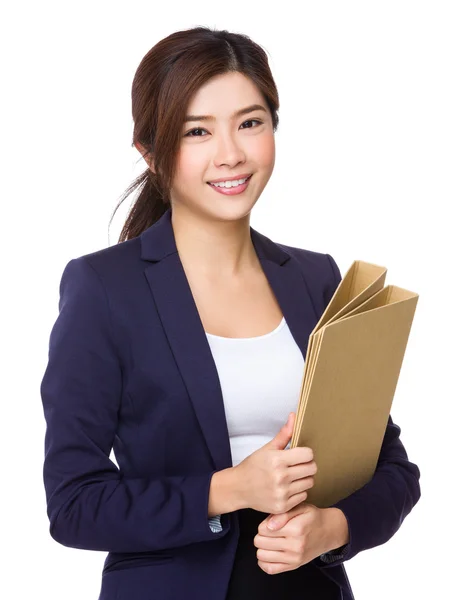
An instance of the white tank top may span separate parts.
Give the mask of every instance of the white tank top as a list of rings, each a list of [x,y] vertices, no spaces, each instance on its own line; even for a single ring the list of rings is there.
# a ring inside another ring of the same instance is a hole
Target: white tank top
[[[304,360],[284,318],[276,329],[265,335],[249,338],[228,338],[206,333],[218,373],[223,397],[231,449],[233,466],[238,465],[242,460],[274,438],[286,421],[290,411],[296,414],[304,366]]]

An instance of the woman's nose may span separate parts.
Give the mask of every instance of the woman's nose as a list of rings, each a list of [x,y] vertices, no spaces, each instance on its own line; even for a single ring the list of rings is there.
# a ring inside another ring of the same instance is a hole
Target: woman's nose
[[[217,165],[226,164],[233,165],[242,161],[246,158],[243,149],[238,141],[232,136],[221,136],[217,142],[215,157],[215,161]]]

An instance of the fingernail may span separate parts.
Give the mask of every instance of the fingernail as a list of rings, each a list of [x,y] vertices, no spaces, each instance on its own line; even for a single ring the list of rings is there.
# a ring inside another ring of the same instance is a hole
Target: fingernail
[[[268,523],[268,528],[271,530],[275,529],[277,525],[277,522],[275,520],[271,519]]]

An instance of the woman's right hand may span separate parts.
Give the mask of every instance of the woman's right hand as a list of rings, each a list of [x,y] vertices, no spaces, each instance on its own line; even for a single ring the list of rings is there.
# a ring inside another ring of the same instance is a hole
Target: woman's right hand
[[[305,447],[298,447],[290,449],[285,449],[291,439],[295,420],[295,413],[290,413],[287,422],[273,439],[247,457],[235,467],[240,493],[246,506],[259,511],[274,514],[280,514],[288,511],[307,499],[307,490],[312,488],[314,484],[314,476],[317,471],[317,465],[314,460],[312,448]]]

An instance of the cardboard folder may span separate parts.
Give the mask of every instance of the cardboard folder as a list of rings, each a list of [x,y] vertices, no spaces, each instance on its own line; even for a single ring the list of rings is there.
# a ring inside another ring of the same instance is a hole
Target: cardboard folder
[[[310,335],[293,434],[290,447],[302,446],[311,447],[318,467],[313,488],[308,491],[307,501],[321,508],[325,508],[346,497],[370,481],[375,471],[387,424],[419,295],[394,285],[384,286],[387,268],[356,259],[341,281],[321,318]]]

